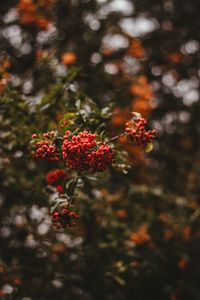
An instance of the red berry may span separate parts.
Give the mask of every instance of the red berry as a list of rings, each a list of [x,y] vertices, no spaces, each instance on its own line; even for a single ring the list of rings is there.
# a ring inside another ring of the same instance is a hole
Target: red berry
[[[114,152],[109,145],[102,143],[99,147],[96,141],[96,135],[86,131],[78,133],[80,134],[73,136],[69,140],[69,131],[65,134],[62,147],[62,151],[63,157],[66,162],[67,166],[78,171],[88,170],[95,171],[103,171],[109,165],[114,161],[114,156],[115,156]]]
[[[48,132],[43,134],[44,139],[41,140],[36,142],[35,145],[35,150],[33,154],[35,158],[42,158],[46,160],[52,161],[56,161],[60,159],[60,155],[58,150],[53,144],[54,141],[53,138],[54,133],[52,132]],[[35,134],[34,133],[32,137],[39,137]]]
[[[35,132],[32,136],[32,139],[36,139],[38,136]]]
[[[55,229],[60,229],[61,227],[65,228],[66,227],[72,227],[76,226],[76,222],[72,219],[77,219],[78,217],[78,215],[74,212],[67,209],[64,209],[60,212],[57,211],[52,213],[51,216],[52,224],[57,228]]]
[[[137,145],[146,144],[150,142],[154,138],[156,134],[156,130],[152,130],[148,131],[145,130],[145,126],[147,123],[147,121],[143,118],[139,118],[137,119],[131,120],[125,123],[125,131],[131,140],[137,144]]]

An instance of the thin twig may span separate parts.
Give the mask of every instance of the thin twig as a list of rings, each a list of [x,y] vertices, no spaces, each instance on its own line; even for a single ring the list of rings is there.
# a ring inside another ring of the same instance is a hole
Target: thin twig
[[[105,142],[108,143],[112,142],[125,135],[125,133],[122,133],[120,134],[116,136],[115,136],[107,141]]]

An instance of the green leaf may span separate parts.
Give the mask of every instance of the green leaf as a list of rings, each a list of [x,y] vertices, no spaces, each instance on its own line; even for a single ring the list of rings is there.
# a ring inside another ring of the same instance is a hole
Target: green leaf
[[[101,116],[104,117],[105,117],[109,116],[110,110],[110,108],[109,107],[106,107],[102,108],[101,112]]]
[[[137,112],[132,112],[134,111],[131,112],[133,116],[132,119],[135,120],[139,118],[141,118],[141,114]]]
[[[69,180],[66,182],[66,189],[69,189],[71,185],[74,185],[75,179],[74,178]]]
[[[66,186],[66,190],[67,194],[69,197],[73,196],[75,186],[76,186],[77,179],[73,179],[75,178],[71,179],[68,181],[67,180]]]
[[[81,106],[81,101],[82,100],[78,99],[75,104],[76,108],[79,110]]]
[[[145,148],[145,152],[147,152],[147,153],[153,150],[153,143],[150,142],[149,144],[148,142]]]
[[[93,176],[89,175],[85,175],[84,177],[89,180],[92,181],[97,181],[98,179],[98,177]]]
[[[67,77],[67,81],[69,82],[73,81],[80,72],[82,68],[78,67],[71,67],[68,71]]]
[[[119,285],[124,286],[125,284],[125,283],[124,279],[120,278],[122,277],[116,276],[115,275],[114,279]]]
[[[74,119],[76,115],[76,113],[74,112],[70,112],[65,114],[64,115],[64,119],[71,120],[69,119]]]

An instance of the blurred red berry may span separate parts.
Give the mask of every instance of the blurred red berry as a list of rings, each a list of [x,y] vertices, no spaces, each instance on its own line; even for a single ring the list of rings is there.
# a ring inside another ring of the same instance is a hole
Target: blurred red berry
[[[46,180],[48,185],[57,186],[59,184],[63,183],[63,181],[65,181],[68,177],[69,179],[69,176],[64,170],[60,169],[54,169],[56,170],[49,171],[46,177]]]
[[[64,187],[61,185],[57,185],[56,188],[59,193],[63,193],[64,191]]]
[[[79,219],[78,214],[66,208],[65,208],[60,212],[56,211],[51,214],[51,219],[53,224],[56,228],[57,229],[69,227],[73,227],[76,226],[76,223],[74,219]]]
[[[43,134],[43,138],[36,142],[35,143],[35,150],[33,153],[34,157],[37,158],[41,158],[50,161],[57,161],[60,159],[60,155],[58,150],[56,146],[52,143],[54,143],[54,132],[52,131]],[[34,133],[32,137],[33,139],[38,138],[38,139],[40,138],[36,135]]]
[[[125,123],[125,131],[126,133],[132,141],[138,145],[144,144],[145,145],[151,142],[153,138],[154,138],[156,134],[156,130],[151,130],[147,131],[145,130],[145,126],[147,123],[147,121],[143,118],[138,118],[135,120],[133,119]]]

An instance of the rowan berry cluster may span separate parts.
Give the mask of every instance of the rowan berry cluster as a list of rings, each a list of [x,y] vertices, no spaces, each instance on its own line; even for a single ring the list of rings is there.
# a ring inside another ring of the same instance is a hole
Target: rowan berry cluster
[[[76,226],[76,221],[74,220],[79,218],[79,216],[75,212],[68,210],[70,209],[65,208],[60,211],[62,212],[56,211],[54,211],[51,215],[51,220],[53,224],[56,228],[57,229],[69,227],[73,227]]]
[[[54,140],[54,131],[52,131],[50,132],[45,133],[41,136],[42,135],[33,134],[31,138],[35,140],[35,151],[33,151],[33,154],[35,158],[41,158],[50,161],[57,161],[60,159],[60,155],[58,150],[56,146],[53,144]]]
[[[105,171],[106,167],[113,163],[115,157],[115,153],[110,146],[104,143],[98,144],[96,140],[96,135],[91,133],[87,131],[81,132],[77,135],[73,135],[70,140],[70,131],[67,131],[64,136],[62,148],[63,157],[66,162],[67,166],[77,171],[90,170],[94,172]]]
[[[125,131],[129,138],[138,145],[142,145],[140,144],[147,145],[149,142],[150,144],[153,138],[154,138],[156,134],[156,130],[151,130],[147,131],[145,130],[145,126],[147,123],[147,121],[143,118],[140,117],[135,119],[134,118],[127,122],[126,121],[125,127]]]
[[[56,198],[58,201],[51,214],[51,219],[53,224],[57,229],[61,228],[72,227],[76,225],[76,219],[78,219],[78,215],[74,212],[70,210],[70,206],[73,205],[75,189],[76,188],[82,172],[84,171],[97,172],[102,172],[114,162],[115,158],[115,151],[108,143],[116,140],[120,137],[126,135],[138,145],[142,144],[147,145],[155,137],[156,131],[152,130],[146,131],[145,128],[147,121],[136,113],[135,112],[132,119],[126,123],[124,132],[116,136],[105,142],[101,140],[99,142],[97,135],[92,133],[89,131],[84,131],[74,134],[71,131],[67,130],[64,135],[58,137],[54,131],[43,133],[45,134],[33,134],[32,138],[34,142],[34,149],[33,153],[34,157],[43,159],[49,161],[59,161],[59,163],[64,162],[65,166],[72,171],[72,176],[69,176],[63,169],[56,169],[49,172],[46,177],[47,184],[56,188],[57,192],[62,195]],[[77,171],[77,175],[73,176],[74,171]]]
[[[98,148],[96,151],[94,151],[89,155],[90,159],[90,165],[91,169],[95,172],[100,172],[104,171],[107,167],[113,163],[115,159],[115,153],[110,146],[105,143],[102,143]]]
[[[49,171],[46,177],[46,180],[48,185],[56,187],[56,188],[59,193],[63,193],[64,191],[64,184],[66,180],[70,178],[70,177],[64,170],[60,169],[56,169],[52,171]]]

